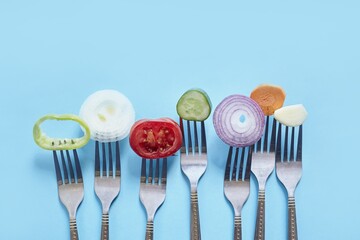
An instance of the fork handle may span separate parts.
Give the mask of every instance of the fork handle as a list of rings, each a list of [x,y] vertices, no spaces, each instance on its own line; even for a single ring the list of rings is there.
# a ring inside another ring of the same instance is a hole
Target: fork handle
[[[289,197],[288,200],[288,239],[291,240],[296,240],[298,239],[297,228],[296,213],[295,202],[295,198],[293,197]]]
[[[69,220],[70,226],[70,239],[73,240],[78,240],[78,233],[76,219],[74,218],[70,218],[70,222]]]
[[[109,214],[107,213],[103,213],[102,216],[102,221],[101,236],[101,240],[108,240],[109,238]]]
[[[192,191],[191,194],[191,240],[201,240],[200,219],[199,216],[198,197],[197,191]]]
[[[235,216],[234,219],[234,240],[241,240],[242,238],[242,223],[241,216]]]
[[[154,226],[154,222],[152,221],[147,221],[146,229],[146,233],[145,240],[153,240],[153,234]]]
[[[257,215],[256,220],[255,235],[254,240],[264,240],[265,238],[265,191],[263,190],[259,190],[258,194],[258,198]]]

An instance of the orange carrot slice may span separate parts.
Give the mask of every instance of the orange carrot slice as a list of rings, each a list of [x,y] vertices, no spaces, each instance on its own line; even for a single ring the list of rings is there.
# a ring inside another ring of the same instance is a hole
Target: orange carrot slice
[[[284,90],[281,87],[273,85],[265,84],[261,84],[263,85],[260,85],[251,92],[250,98],[251,98],[257,102],[266,116],[273,115],[275,111],[283,106],[286,95]]]

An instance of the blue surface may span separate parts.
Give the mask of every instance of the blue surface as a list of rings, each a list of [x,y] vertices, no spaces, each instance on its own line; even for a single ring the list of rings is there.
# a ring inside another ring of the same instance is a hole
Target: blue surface
[[[0,176],[0,239],[57,239],[61,240],[69,238],[67,213],[58,200],[52,157],[51,153],[36,146],[32,138],[32,126],[40,116],[49,113],[77,113],[84,99],[96,90],[113,88],[124,93],[134,104],[137,119],[167,116],[177,119],[175,105],[182,93],[192,87],[200,87],[207,91],[215,107],[226,96],[235,93],[248,95],[254,87],[264,82],[280,85],[287,91],[286,105],[303,103],[310,114],[304,126],[303,176],[296,193],[299,239],[358,240],[359,212],[359,159],[352,149],[358,149],[360,131],[358,110],[360,49],[359,18],[360,2],[355,0],[332,1],[327,0],[309,1],[259,1],[248,3],[237,1],[67,1],[0,1],[0,101],[2,134],[0,153],[2,170]],[[232,239],[232,210],[223,195],[222,183],[227,148],[214,133],[211,118],[207,122],[209,162],[207,171],[200,183],[199,194],[202,234],[204,240]],[[145,230],[145,213],[138,198],[140,160],[130,149],[126,138],[122,143],[122,174],[121,193],[112,207],[110,215],[111,239],[143,239]],[[166,201],[155,218],[155,239],[189,239],[189,185],[180,170],[178,155],[171,160]],[[85,198],[77,213],[80,239],[99,239],[101,214],[100,205],[93,191],[93,141],[79,152],[85,181]],[[273,173],[267,185],[266,220],[266,240],[286,239],[287,209],[285,192]],[[256,203],[256,186],[252,177],[251,195],[243,210],[243,239],[253,239]]]

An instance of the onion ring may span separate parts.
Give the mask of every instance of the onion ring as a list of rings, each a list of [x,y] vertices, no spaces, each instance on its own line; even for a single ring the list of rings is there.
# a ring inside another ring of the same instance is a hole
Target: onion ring
[[[215,130],[220,139],[230,146],[237,147],[243,147],[255,144],[261,137],[263,135],[265,123],[265,116],[259,105],[249,97],[237,94],[226,97],[216,108],[213,117],[213,122]]]
[[[128,136],[131,127],[135,121],[135,112],[132,104],[126,96],[115,90],[100,90],[90,95],[83,103],[80,110],[80,115],[89,126],[91,133],[91,139],[102,142],[111,142],[121,140]]]

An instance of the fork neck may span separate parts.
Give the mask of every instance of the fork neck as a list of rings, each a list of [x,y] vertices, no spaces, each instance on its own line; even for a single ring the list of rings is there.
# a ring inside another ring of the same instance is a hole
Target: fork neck
[[[197,180],[196,182],[194,181],[195,182],[190,182],[190,187],[191,193],[197,193],[198,184]]]
[[[147,222],[154,222],[154,218],[155,214],[147,213]]]

